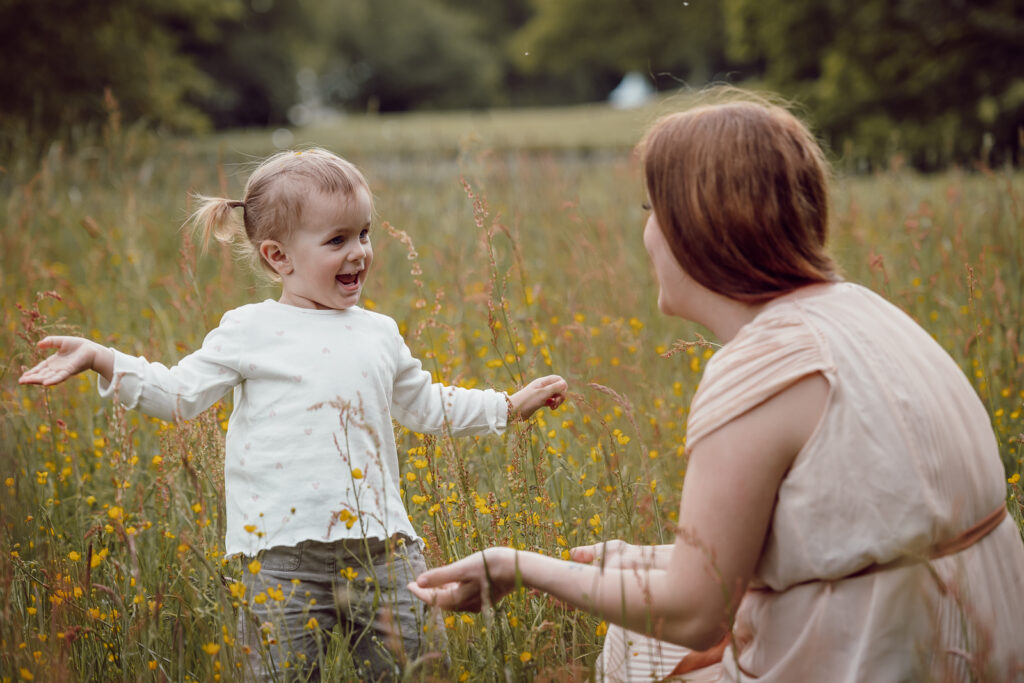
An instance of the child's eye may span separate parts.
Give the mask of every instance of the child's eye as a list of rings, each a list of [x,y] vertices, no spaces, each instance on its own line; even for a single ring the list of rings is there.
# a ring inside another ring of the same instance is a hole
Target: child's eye
[[[328,241],[328,244],[334,246],[338,246],[344,243],[344,238],[341,236],[335,236]]]
[[[642,203],[641,208],[645,211],[651,211],[652,208],[649,202],[646,202]]]
[[[365,229],[363,230],[362,230],[359,236],[360,240],[365,242],[369,240],[369,229]]]

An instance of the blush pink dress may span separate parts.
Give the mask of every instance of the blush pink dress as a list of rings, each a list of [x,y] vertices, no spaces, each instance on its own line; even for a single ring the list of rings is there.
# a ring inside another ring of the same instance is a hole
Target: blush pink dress
[[[1005,504],[1005,475],[989,416],[964,373],[936,341],[899,309],[860,285],[840,283],[809,287],[771,302],[710,360],[692,404],[687,430],[689,446],[811,373],[821,372],[831,386],[824,415],[781,483],[766,542],[751,585],[737,612],[732,641],[720,663],[684,675],[693,681],[1024,681],[1024,544],[1012,518],[999,512]],[[598,664],[599,680],[652,680],[666,677],[690,651],[618,628],[610,628]],[[936,546],[962,536],[985,519],[993,520],[981,538],[958,543],[961,548],[937,558]]]

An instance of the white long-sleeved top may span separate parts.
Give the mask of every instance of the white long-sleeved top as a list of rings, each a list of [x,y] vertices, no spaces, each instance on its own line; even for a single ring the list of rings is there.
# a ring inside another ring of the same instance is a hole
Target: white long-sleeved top
[[[233,408],[226,437],[225,467],[226,521],[225,552],[252,554],[261,549],[309,540],[330,541],[345,538],[371,537],[386,538],[401,532],[418,539],[400,497],[400,473],[392,417],[415,432],[438,433],[447,425],[453,436],[503,432],[507,418],[507,395],[493,390],[472,390],[436,384],[409,351],[393,319],[358,307],[341,310],[304,309],[269,300],[228,311],[198,349],[171,368],[114,350],[113,382],[99,381],[100,396],[115,396],[126,406],[168,421],[193,418],[233,388]]]

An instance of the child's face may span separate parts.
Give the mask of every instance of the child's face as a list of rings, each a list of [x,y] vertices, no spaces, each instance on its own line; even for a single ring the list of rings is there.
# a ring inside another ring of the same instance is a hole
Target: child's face
[[[302,207],[301,224],[282,245],[287,261],[284,271],[278,270],[283,279],[282,303],[307,308],[343,310],[357,304],[373,257],[369,234],[372,206],[366,189],[360,188],[351,197],[341,193],[330,194],[313,192]]]

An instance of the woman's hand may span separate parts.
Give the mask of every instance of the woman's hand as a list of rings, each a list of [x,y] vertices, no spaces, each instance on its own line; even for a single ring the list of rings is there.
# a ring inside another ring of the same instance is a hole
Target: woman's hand
[[[510,548],[493,547],[466,557],[449,565],[426,571],[407,587],[411,592],[426,603],[446,610],[476,612],[491,606],[516,588],[516,551]]]
[[[22,374],[19,380],[19,384],[37,384],[48,386],[59,384],[74,375],[90,369],[94,370],[108,381],[112,378],[113,364],[113,355],[111,351],[90,340],[78,337],[64,336],[48,336],[37,343],[37,348],[42,349],[52,348],[57,349],[57,353],[53,354]]]
[[[655,546],[633,545],[618,539],[612,540],[584,546],[578,546],[570,549],[570,559],[576,562],[608,568],[634,569],[639,568],[651,569],[664,567],[667,562],[672,546]]]
[[[567,382],[559,375],[548,375],[534,380],[509,397],[512,410],[511,418],[527,419],[538,409],[545,406],[553,410],[560,406],[564,400],[568,387]]]

